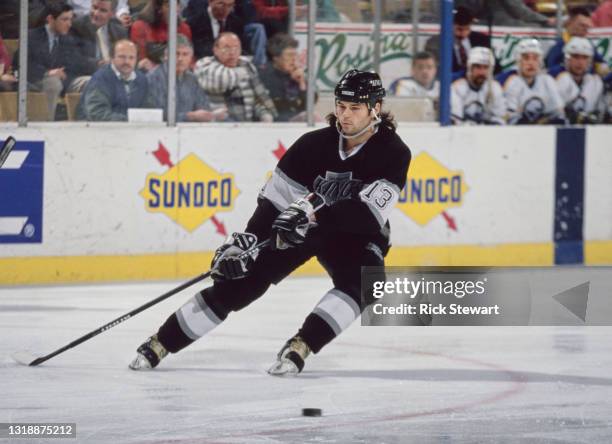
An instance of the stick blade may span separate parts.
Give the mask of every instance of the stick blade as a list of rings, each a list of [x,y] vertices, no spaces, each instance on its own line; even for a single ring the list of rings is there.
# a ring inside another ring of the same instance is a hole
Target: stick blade
[[[38,364],[39,358],[38,358],[29,352],[25,351],[18,351],[11,355],[12,359],[18,363],[25,366],[34,366]]]
[[[15,145],[16,144],[16,140],[11,136],[9,136],[5,141],[0,149],[0,167],[3,167],[2,166],[8,157],[8,156]]]

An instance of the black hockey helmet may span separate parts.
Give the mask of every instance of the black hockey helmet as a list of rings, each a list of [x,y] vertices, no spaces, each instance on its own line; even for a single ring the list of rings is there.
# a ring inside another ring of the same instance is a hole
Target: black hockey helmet
[[[382,102],[385,93],[380,76],[375,72],[362,71],[355,69],[351,69],[345,73],[339,81],[335,88],[335,99],[351,102],[362,103],[366,103],[369,109],[373,109],[377,102]]]

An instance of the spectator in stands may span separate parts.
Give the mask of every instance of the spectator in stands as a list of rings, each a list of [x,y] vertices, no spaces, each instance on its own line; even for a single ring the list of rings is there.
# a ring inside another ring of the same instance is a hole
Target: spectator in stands
[[[596,27],[612,27],[612,0],[605,0],[601,2],[601,3],[593,13],[592,16],[593,25]]]
[[[116,17],[127,30],[132,23],[128,1],[129,0],[115,0],[115,4],[112,11],[115,11]],[[89,15],[91,10],[93,0],[70,0],[69,2],[73,7],[76,19]]]
[[[452,71],[457,72],[465,70],[467,66],[467,60],[470,49],[474,47],[490,47],[490,38],[486,34],[470,30],[474,20],[474,15],[472,11],[464,7],[459,7],[453,11],[453,28],[454,40],[452,64]],[[425,46],[425,50],[434,55],[437,59],[439,56],[440,36],[436,35],[429,38]]]
[[[543,61],[543,52],[540,44],[537,39],[528,38],[520,41],[515,50],[517,69],[508,70],[501,74],[497,79],[504,89],[504,94],[508,111],[508,124],[566,124],[564,113],[564,104],[559,94],[555,80],[549,75],[542,71]]]
[[[451,108],[453,124],[504,124],[506,120],[506,105],[501,86],[493,77],[494,58],[490,48],[476,47],[471,49],[468,56],[466,73],[460,78],[454,81],[451,86]]]
[[[264,25],[266,30],[267,35],[271,38],[275,34],[279,32],[286,33],[288,32],[288,17],[289,9],[287,0],[253,0],[254,5],[257,13],[257,20]],[[306,19],[308,5],[296,5],[295,8],[296,20]]]
[[[0,92],[12,91],[16,90],[17,80],[12,73],[12,69],[11,60],[9,56],[8,52],[5,46],[1,34],[0,37]]]
[[[266,48],[268,39],[264,25],[257,21],[257,16],[255,7],[252,0],[237,0],[235,5],[234,12],[245,24],[244,33],[245,31],[245,39],[248,43],[248,49],[253,55],[253,63],[258,67],[263,67],[267,62]]]
[[[274,104],[260,79],[256,67],[246,58],[241,56],[241,42],[237,35],[233,33],[226,32],[219,35],[213,46],[214,56],[199,59],[194,70],[201,86],[208,94],[213,106],[227,106],[230,119],[237,121],[253,121],[272,122],[277,114]]]
[[[0,29],[5,39],[19,39],[19,22],[20,0],[0,0]],[[46,4],[45,0],[28,0],[28,28],[34,28],[44,26],[46,22]]]
[[[558,90],[565,107],[565,113],[570,122],[580,124],[599,123],[603,121],[605,111],[604,90],[602,79],[598,75],[589,73],[594,55],[594,49],[590,41],[583,37],[572,37],[564,47],[565,64],[552,69],[549,73],[556,79]]]
[[[494,26],[554,26],[556,22],[555,17],[548,17],[534,11],[524,4],[523,0],[479,0],[480,6],[475,8],[476,15],[482,22],[487,23],[490,21]],[[470,2],[472,5],[476,2]]]
[[[261,79],[264,85],[268,90],[278,113],[277,121],[305,121],[306,99],[307,86],[303,68],[298,64],[297,40],[285,33],[277,33],[267,42],[268,54],[270,61],[260,72]]]
[[[135,42],[138,48],[138,68],[146,71],[150,71],[157,65],[161,63],[168,39],[168,31],[169,1],[176,1],[178,6],[178,0],[149,0],[147,4],[141,12],[131,28],[130,33],[130,39]],[[189,25],[182,21],[178,16],[177,33],[185,36],[192,41],[192,33]]]
[[[81,76],[74,81],[79,83],[74,88],[79,91],[83,90],[92,75],[100,66],[110,63],[110,51],[116,41],[127,38],[127,31],[121,23],[115,17],[114,9],[117,0],[92,0],[89,14],[76,19],[73,24],[71,31],[78,45],[84,69]]]
[[[393,82],[389,89],[392,95],[407,97],[428,97],[437,103],[439,99],[439,82],[436,78],[437,72],[434,55],[426,51],[416,53],[413,58],[411,76],[401,78]]]
[[[565,30],[561,38],[557,39],[555,43],[550,49],[546,56],[545,63],[547,68],[551,69],[564,63],[564,53],[563,49],[565,44],[573,37],[586,37],[593,24],[591,19],[589,10],[581,7],[570,9],[569,17],[565,24]],[[609,71],[606,63],[601,54],[594,50],[595,71],[602,76],[605,76]]]
[[[129,40],[120,40],[115,43],[111,56],[111,63],[100,68],[92,77],[81,97],[77,112],[78,118],[93,121],[127,121],[127,112],[129,108],[145,108],[150,107],[150,100],[148,90],[148,83],[145,75],[135,69],[137,61],[137,46]]]
[[[224,120],[226,116],[226,108],[220,108],[213,113],[208,97],[200,86],[196,77],[190,70],[193,59],[193,49],[192,44],[184,35],[177,35],[176,64],[176,122],[207,122],[215,120]],[[164,119],[167,119],[168,69],[168,63],[164,62],[147,75],[152,106],[164,109]]]
[[[215,41],[222,32],[230,32],[236,34],[241,39],[241,45],[245,48],[249,48],[249,43],[246,38],[244,21],[233,12],[236,4],[236,0],[210,0],[208,7],[205,0],[191,0],[185,13],[186,19],[193,31],[193,39],[195,56],[198,60],[204,57],[213,55],[213,46]]]
[[[52,2],[47,6],[46,25],[30,30],[28,36],[28,88],[33,91],[40,91],[45,93],[47,97],[49,120],[55,120],[56,105],[60,96],[63,92],[73,92],[73,81],[82,71],[81,60],[78,56],[78,49],[73,37],[69,33],[72,23],[73,14],[72,7],[66,3],[60,1]],[[15,69],[19,69],[19,50],[14,57],[13,64]]]
[[[333,22],[337,23],[341,21],[340,14],[336,8],[334,0],[316,0],[317,4],[316,9],[316,22]],[[309,0],[303,0],[303,4],[307,7]]]

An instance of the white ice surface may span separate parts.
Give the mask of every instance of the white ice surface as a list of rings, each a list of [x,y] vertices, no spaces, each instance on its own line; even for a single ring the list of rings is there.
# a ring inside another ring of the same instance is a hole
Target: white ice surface
[[[10,359],[10,353],[25,349],[42,356],[178,285],[169,283],[93,286],[0,288],[0,422],[76,422],[78,443],[273,443],[282,442],[343,443],[362,442],[385,443],[453,443],[476,442],[507,443],[581,443],[612,442],[612,327],[367,327],[354,325],[320,353],[308,359],[304,374],[292,379],[272,378],[264,372],[285,340],[296,332],[305,316],[330,286],[328,279],[288,279],[242,312],[236,313],[210,335],[164,361],[155,372],[131,372],[127,367],[136,347],[164,321],[168,315],[193,294],[188,290],[38,367],[22,367]],[[323,408],[323,418],[309,418],[300,416],[302,407]],[[48,442],[40,439],[9,442]],[[76,440],[48,440],[57,443]]]

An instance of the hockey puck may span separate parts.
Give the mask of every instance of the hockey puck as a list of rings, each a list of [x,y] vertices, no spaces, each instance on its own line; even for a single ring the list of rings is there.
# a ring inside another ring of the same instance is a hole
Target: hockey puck
[[[305,408],[303,409],[302,410],[302,414],[303,416],[312,417],[318,417],[322,416],[322,410],[318,408]]]

